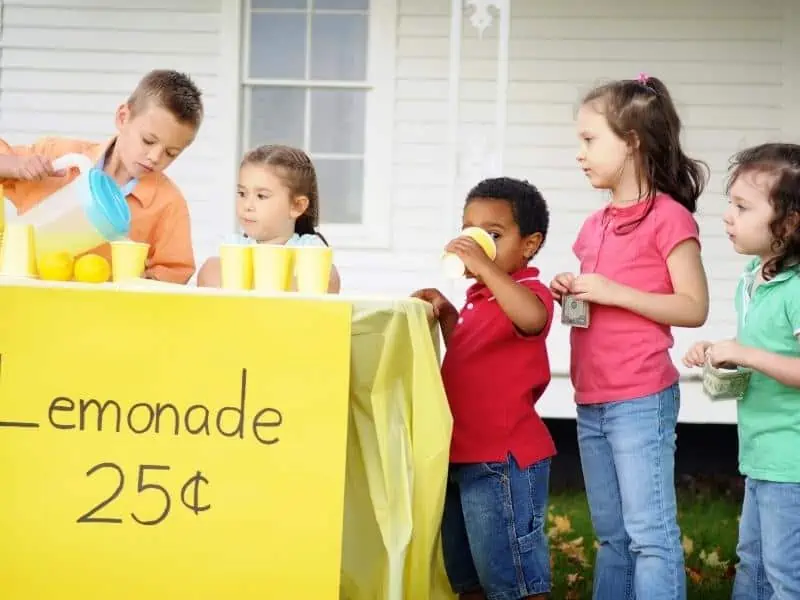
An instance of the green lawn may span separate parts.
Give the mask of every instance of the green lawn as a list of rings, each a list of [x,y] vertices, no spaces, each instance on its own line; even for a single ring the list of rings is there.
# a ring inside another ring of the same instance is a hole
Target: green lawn
[[[699,492],[680,491],[679,496],[679,517],[686,560],[689,599],[713,600],[730,598],[733,578],[740,503],[732,494],[719,495],[713,491]],[[585,496],[582,492],[559,492],[550,496],[549,531],[553,569],[553,597],[568,600],[591,599],[592,569],[596,548]]]

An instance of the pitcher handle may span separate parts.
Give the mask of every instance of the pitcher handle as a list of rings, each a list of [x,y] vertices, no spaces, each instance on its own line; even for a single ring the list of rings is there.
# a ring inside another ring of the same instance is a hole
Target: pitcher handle
[[[72,167],[77,167],[82,174],[92,168],[93,166],[92,160],[82,154],[76,153],[68,153],[51,162],[54,170],[63,170]]]

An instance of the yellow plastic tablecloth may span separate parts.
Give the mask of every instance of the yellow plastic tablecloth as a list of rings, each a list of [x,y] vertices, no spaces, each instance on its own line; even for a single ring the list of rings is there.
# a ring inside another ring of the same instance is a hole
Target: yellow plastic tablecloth
[[[452,421],[440,377],[438,355],[434,342],[438,334],[429,320],[425,302],[409,299],[396,301],[358,301],[354,303],[352,334],[351,385],[351,406],[348,438],[343,543],[341,598],[348,600],[412,599],[417,600],[453,598],[442,566],[439,531],[445,489]]]
[[[345,600],[450,600],[455,597],[450,590],[442,563],[439,530],[444,499],[452,422],[440,375],[437,347],[438,332],[430,318],[430,305],[415,299],[390,300],[354,298],[351,353],[350,410],[347,452],[340,597]],[[198,293],[221,293],[143,280],[135,285],[101,284],[96,289],[120,287],[151,288],[153,292]],[[47,284],[33,280],[25,284],[72,288],[75,284]]]

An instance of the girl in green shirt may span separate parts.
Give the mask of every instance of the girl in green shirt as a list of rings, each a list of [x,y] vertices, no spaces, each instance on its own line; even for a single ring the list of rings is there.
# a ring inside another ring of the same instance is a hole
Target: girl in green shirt
[[[684,365],[700,367],[708,360],[714,366],[742,367],[752,371],[746,392],[738,401],[739,461],[746,483],[737,550],[739,558],[733,593],[734,600],[783,600],[800,599],[800,145],[771,143],[744,150],[733,158],[727,192],[731,201],[724,217],[725,230],[736,252],[754,257],[741,277],[736,294],[738,325],[736,340],[696,343],[684,357]]]

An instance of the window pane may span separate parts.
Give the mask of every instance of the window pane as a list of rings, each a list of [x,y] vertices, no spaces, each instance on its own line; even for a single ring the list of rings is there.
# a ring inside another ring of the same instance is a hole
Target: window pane
[[[254,87],[249,90],[250,98],[249,149],[262,144],[285,144],[303,148],[304,144],[304,117],[305,89],[299,88]]]
[[[308,0],[251,0],[251,7],[255,9],[306,9],[308,5]]]
[[[314,8],[321,10],[368,10],[369,6],[369,0],[314,0]],[[377,0],[381,2],[386,0]]]
[[[311,61],[311,79],[318,79],[358,81],[366,79],[367,51],[367,17],[363,15],[353,15],[317,14],[312,16]]]
[[[358,224],[362,222],[363,182],[364,174],[363,163],[362,159],[348,159],[344,160],[328,159],[314,159],[314,164],[317,172],[320,198],[320,214],[322,223],[337,223]]]
[[[307,18],[304,14],[296,14],[253,13],[251,17],[250,62],[250,77],[259,78],[290,79],[305,79],[305,62]]]
[[[364,150],[366,92],[359,90],[312,90],[311,95],[311,114],[310,149],[313,153],[362,154]]]

